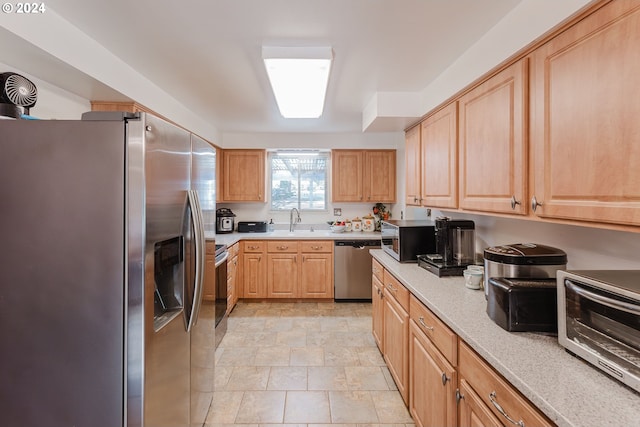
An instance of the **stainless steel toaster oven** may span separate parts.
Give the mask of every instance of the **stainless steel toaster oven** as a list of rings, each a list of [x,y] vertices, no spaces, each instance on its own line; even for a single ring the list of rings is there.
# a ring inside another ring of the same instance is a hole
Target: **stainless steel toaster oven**
[[[572,353],[578,356],[637,391],[640,391],[640,270],[597,270],[567,271],[561,270],[557,272],[558,312],[558,335],[559,343]]]

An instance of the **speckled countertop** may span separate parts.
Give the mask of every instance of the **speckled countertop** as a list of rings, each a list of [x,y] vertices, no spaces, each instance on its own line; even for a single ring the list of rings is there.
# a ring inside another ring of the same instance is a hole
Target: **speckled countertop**
[[[229,246],[241,240],[380,240],[381,236],[380,232],[352,232],[334,233],[327,229],[318,229],[314,231],[299,229],[293,232],[286,230],[276,230],[272,232],[256,233],[240,233],[236,232],[221,234],[217,234],[210,232],[205,232],[205,239],[215,239],[216,243],[225,244]]]
[[[466,288],[462,277],[439,278],[415,264],[400,264],[381,250],[371,250],[371,255],[407,287],[418,298],[514,386],[552,420],[560,426],[588,427],[619,426],[640,426],[640,395],[627,388],[576,357],[569,354],[559,345],[555,336],[533,333],[510,333],[497,326],[486,314],[486,301],[483,292]]]

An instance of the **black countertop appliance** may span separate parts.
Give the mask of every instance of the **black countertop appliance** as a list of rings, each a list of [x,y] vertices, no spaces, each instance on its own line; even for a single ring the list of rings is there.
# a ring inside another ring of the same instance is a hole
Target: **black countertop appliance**
[[[474,264],[475,258],[475,223],[471,220],[453,220],[447,217],[438,217],[435,221],[435,239],[436,253],[421,255],[417,258],[420,266],[439,276],[449,276],[456,275],[461,276],[468,265]]]
[[[218,208],[216,211],[216,233],[220,234],[229,233],[234,231],[235,214],[231,210],[227,208]]]
[[[537,279],[555,278],[557,270],[566,268],[567,260],[567,255],[563,250],[548,246],[532,243],[518,243],[491,247],[484,249],[484,265],[485,269],[484,280],[485,296],[488,297],[489,283],[490,278]]]

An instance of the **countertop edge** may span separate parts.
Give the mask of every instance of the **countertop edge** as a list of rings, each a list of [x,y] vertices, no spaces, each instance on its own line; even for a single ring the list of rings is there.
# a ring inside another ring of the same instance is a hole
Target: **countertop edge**
[[[461,338],[517,389],[554,422],[561,426],[584,427],[634,425],[640,420],[640,395],[578,358],[566,352],[553,335],[539,333],[510,333],[497,326],[486,314],[486,302],[483,292],[466,289],[463,277],[452,277],[440,278],[412,263],[399,263],[381,250],[370,250],[372,255]]]
[[[247,233],[241,233],[237,232],[229,233],[217,234],[213,232],[205,232],[205,239],[209,240],[213,239],[217,242],[230,246],[241,240],[337,240],[381,240],[381,236],[380,232],[354,232],[334,233],[329,230],[322,229],[313,231],[304,231],[302,230],[291,232],[284,230],[277,230],[273,232]]]

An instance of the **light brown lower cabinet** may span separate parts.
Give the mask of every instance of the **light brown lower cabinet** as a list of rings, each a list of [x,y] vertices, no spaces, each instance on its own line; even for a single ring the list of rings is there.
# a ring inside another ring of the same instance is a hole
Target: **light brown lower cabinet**
[[[385,270],[383,276],[384,280],[383,301],[383,357],[401,395],[405,403],[408,404],[409,382],[409,362],[408,358],[409,336],[409,316],[408,312],[409,292],[397,279]]]
[[[433,426],[452,427],[456,426],[456,403],[455,394],[457,382],[457,374],[455,369],[437,349],[413,320],[410,321],[409,362],[410,377],[409,382],[410,391],[409,410],[417,427]]]
[[[267,294],[266,271],[266,246],[264,241],[246,241],[242,243],[242,266],[243,298],[266,298]]]
[[[299,284],[300,298],[327,298],[331,299],[334,297],[333,272],[333,255],[330,253],[312,253],[304,252],[298,257],[301,257],[300,278]]]
[[[309,241],[281,240],[264,242],[244,241],[244,249],[242,271],[244,291],[242,296],[247,299],[254,298],[289,299],[293,298],[308,299],[330,299],[334,298],[333,277],[333,241]]]
[[[384,313],[383,294],[383,286],[381,280],[374,274],[372,274],[372,332],[374,340],[382,353],[384,349],[383,344],[383,317]]]
[[[238,265],[239,243],[235,243],[228,248],[227,273],[227,314],[231,313],[238,300],[240,290],[238,284]]]
[[[416,298],[411,294],[410,301],[409,358],[409,410],[417,426],[422,427],[433,426],[452,427],[457,425],[457,412],[455,395],[457,384],[457,374],[455,366],[457,362],[457,336],[426,307]]]
[[[487,406],[483,403],[481,398],[477,394],[471,387],[465,379],[461,379],[458,392],[459,408],[459,421],[458,425],[461,427],[486,427],[501,426],[502,424]]]
[[[466,405],[471,406],[464,409],[466,418],[474,420],[486,420],[491,423],[491,418],[485,417],[487,410],[499,420],[499,425],[513,425],[538,426],[542,427],[555,425],[525,398],[509,383],[498,374],[478,355],[463,341],[459,342],[459,362],[458,366],[461,385],[465,385],[464,389],[460,388],[460,404],[461,408]],[[465,392],[469,387],[476,394],[467,396]],[[487,425],[473,423],[469,425]]]
[[[554,425],[550,420],[477,354],[428,308],[414,296],[392,275],[378,263],[374,262],[372,277],[373,303],[372,324],[374,337],[401,395],[405,401],[417,427],[445,427],[452,426],[471,427],[520,425],[545,427]]]
[[[299,247],[298,242],[293,241],[269,241],[267,244],[267,298],[293,298],[297,297],[299,277],[298,258]]]
[[[215,269],[215,241],[205,241],[205,273],[203,285],[203,294],[202,298],[206,301],[215,301],[216,296],[215,293],[215,282],[216,278]]]

